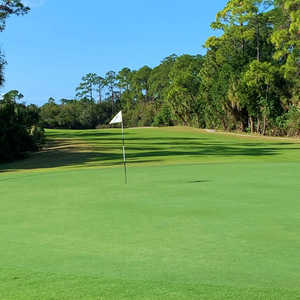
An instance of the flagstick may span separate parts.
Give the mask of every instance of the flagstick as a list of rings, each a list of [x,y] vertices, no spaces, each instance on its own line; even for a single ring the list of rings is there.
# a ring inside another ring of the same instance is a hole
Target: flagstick
[[[127,184],[127,174],[126,161],[125,148],[124,137],[124,133],[123,120],[122,122],[122,133],[123,149],[123,158],[124,164],[125,180],[125,184]]]

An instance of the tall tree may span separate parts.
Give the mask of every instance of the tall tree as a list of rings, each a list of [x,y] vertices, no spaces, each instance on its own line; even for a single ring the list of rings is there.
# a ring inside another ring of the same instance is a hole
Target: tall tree
[[[199,124],[198,119],[198,108],[199,98],[198,98],[201,79],[199,75],[200,71],[203,61],[202,56],[198,55],[194,56],[188,55],[183,55],[178,57],[174,63],[170,72],[169,78],[171,82],[167,98],[170,105],[175,116],[185,125],[194,126]]]
[[[143,66],[143,67],[136,71],[133,76],[132,82],[133,88],[135,91],[137,100],[141,100],[145,101],[150,100],[149,89],[149,80],[151,73],[152,69],[148,66]]]
[[[111,98],[111,102],[112,106],[111,105],[112,112],[112,116],[114,112],[115,92],[114,90],[117,85],[117,80],[116,76],[117,76],[115,72],[114,71],[110,71],[106,73],[104,80],[104,86],[108,88],[109,94]]]
[[[240,39],[242,43],[242,48],[244,52],[245,46],[246,41],[254,39],[256,44],[256,58],[259,62],[261,58],[261,26],[266,23],[266,15],[263,13],[271,7],[273,1],[269,0],[229,0],[223,10],[219,11],[216,18],[216,22],[213,22],[211,26],[214,29],[220,29],[227,33]]]
[[[279,96],[280,95],[276,95],[276,77],[280,77],[279,73],[277,68],[270,63],[266,62],[253,61],[244,75],[243,81],[249,90],[246,93],[244,89],[244,98],[250,101],[246,103],[250,115],[256,118],[257,122],[257,133],[262,133],[263,135],[266,133],[267,125],[268,118],[276,113],[276,108],[280,107]],[[263,124],[261,128],[261,120],[263,120]],[[253,133],[253,128],[251,128],[251,129]]]
[[[166,100],[169,86],[170,86],[170,80],[169,75],[173,65],[176,61],[177,55],[173,54],[169,56],[162,60],[161,64],[153,69],[150,75],[148,85],[149,83],[149,91],[152,96],[157,104],[160,104]]]
[[[118,82],[117,84],[120,90],[120,98],[122,109],[126,112],[128,112],[131,108],[133,104],[133,95],[131,87],[133,75],[133,73],[129,68],[125,67],[118,73],[116,78]]]
[[[105,83],[104,78],[100,76],[96,76],[95,79],[94,84],[96,88],[96,92],[98,93],[98,102],[101,103],[102,101],[102,91],[105,85]]]
[[[127,90],[128,91],[130,87],[130,85],[132,78],[132,73],[130,69],[126,67],[125,67],[117,74],[116,78],[118,82],[118,84],[117,84],[121,91],[123,90]]]
[[[300,4],[299,0],[275,0],[274,20],[275,28],[272,35],[272,41],[276,47],[276,51],[274,57],[279,63],[285,78],[289,80],[293,85],[292,92],[293,103],[300,104]]]
[[[101,77],[94,73],[89,73],[82,77],[82,80],[80,84],[76,89],[76,97],[80,98],[78,99],[89,98],[91,101],[95,101],[93,91],[94,93],[95,84],[97,87],[98,88],[101,83]]]

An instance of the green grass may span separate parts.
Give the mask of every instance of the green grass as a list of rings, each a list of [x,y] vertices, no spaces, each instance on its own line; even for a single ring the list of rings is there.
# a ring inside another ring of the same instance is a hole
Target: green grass
[[[247,137],[207,133],[198,130],[181,128],[137,129],[125,130],[129,164],[128,170],[129,184],[125,185],[121,166],[120,135],[118,129],[108,130],[83,131],[51,130],[47,131],[49,150],[32,156],[26,160],[0,166],[0,299],[227,299],[300,299],[300,140]]]

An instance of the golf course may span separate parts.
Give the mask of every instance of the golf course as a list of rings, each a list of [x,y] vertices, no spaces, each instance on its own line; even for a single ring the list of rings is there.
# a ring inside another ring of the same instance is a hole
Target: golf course
[[[43,151],[31,154],[25,159],[0,165],[0,300],[25,299],[258,299],[300,299],[300,140],[296,138],[274,138],[213,132],[183,127],[139,128],[125,129],[128,184],[124,182],[121,132],[119,128],[91,130],[46,130],[46,144]]]

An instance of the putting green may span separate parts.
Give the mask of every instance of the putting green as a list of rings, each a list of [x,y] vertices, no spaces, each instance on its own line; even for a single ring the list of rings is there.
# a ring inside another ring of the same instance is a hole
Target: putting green
[[[300,143],[296,140],[268,139],[204,133],[198,130],[179,128],[165,129],[132,129],[127,131],[128,167],[129,184],[125,185],[120,159],[120,130],[90,131],[48,131],[50,151],[36,154],[26,160],[0,166],[0,187],[1,191],[0,212],[0,299],[299,299],[300,259]]]

